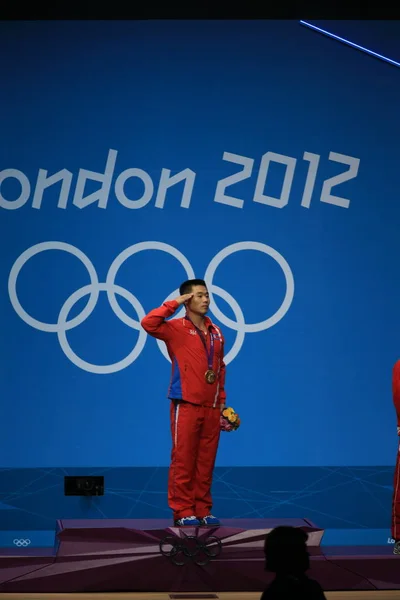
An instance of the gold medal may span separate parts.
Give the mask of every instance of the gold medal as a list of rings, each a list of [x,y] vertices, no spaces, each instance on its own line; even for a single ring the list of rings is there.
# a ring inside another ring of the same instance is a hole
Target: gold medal
[[[216,373],[212,370],[210,369],[206,371],[205,376],[206,382],[209,384],[211,384],[215,383],[216,379]]]

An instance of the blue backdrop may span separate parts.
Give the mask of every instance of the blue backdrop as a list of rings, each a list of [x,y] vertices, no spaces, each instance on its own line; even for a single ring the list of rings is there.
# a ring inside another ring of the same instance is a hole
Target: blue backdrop
[[[342,468],[343,483],[361,481],[351,466],[373,468],[360,479],[375,477],[375,493],[387,494],[364,517],[340,516],[342,526],[386,527],[387,522],[373,518],[374,510],[389,517],[391,470],[396,454],[396,421],[391,395],[391,368],[398,356],[400,283],[397,273],[400,246],[398,189],[400,80],[398,69],[304,28],[298,22],[39,22],[1,23],[2,77],[0,159],[0,286],[2,401],[0,405],[0,461],[3,468],[92,467],[168,467],[170,448],[167,390],[171,368],[162,346],[139,330],[138,318],[176,293],[186,276],[205,277],[214,296],[210,316],[222,327],[227,340],[227,400],[242,416],[241,430],[221,438],[218,467],[299,467]],[[312,509],[290,502],[290,514],[312,517]],[[248,471],[242,485],[254,488],[260,476]],[[3,496],[8,508],[22,496]],[[133,516],[139,505],[133,508],[113,511]],[[295,486],[309,488],[308,476]],[[50,486],[62,485],[62,472]],[[341,33],[351,34],[349,24],[343,24]],[[19,471],[21,490],[28,486]],[[324,513],[339,511],[338,502]],[[146,509],[157,516],[154,503]]]

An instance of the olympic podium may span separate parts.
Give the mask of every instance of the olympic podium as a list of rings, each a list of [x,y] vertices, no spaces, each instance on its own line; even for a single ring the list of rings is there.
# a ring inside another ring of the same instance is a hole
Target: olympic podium
[[[273,576],[265,571],[263,548],[266,533],[279,525],[289,525],[301,528],[308,532],[311,561],[310,575],[318,580],[325,590],[336,590],[400,589],[400,559],[387,552],[378,553],[377,549],[351,550],[336,549],[336,555],[322,551],[321,542],[324,531],[306,519],[242,519],[224,520],[220,527],[172,527],[169,520],[105,520],[60,520],[56,523],[54,548],[49,551],[27,548],[0,551],[0,593],[148,592],[211,593],[230,591],[262,592]]]

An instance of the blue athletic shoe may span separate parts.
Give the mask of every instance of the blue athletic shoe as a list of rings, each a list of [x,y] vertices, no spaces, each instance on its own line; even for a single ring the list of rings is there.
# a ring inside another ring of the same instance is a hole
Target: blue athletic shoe
[[[204,526],[218,526],[220,525],[220,521],[215,517],[212,515],[210,514],[200,519],[200,524]]]
[[[189,526],[196,527],[200,526],[200,521],[194,516],[187,516],[189,517],[184,517],[180,519],[174,521],[174,526],[180,527]]]

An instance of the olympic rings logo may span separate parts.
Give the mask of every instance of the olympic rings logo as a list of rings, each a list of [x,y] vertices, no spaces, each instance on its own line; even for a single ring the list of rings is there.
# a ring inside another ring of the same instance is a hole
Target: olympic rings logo
[[[27,547],[31,544],[31,540],[29,539],[14,539],[13,542],[14,545],[18,547]]]
[[[58,241],[49,241],[36,244],[23,252],[17,259],[11,269],[8,282],[8,291],[11,303],[18,316],[31,327],[44,332],[56,333],[62,350],[69,360],[78,367],[86,371],[97,374],[111,374],[126,368],[136,360],[142,351],[148,336],[139,323],[145,315],[145,311],[138,298],[128,290],[115,283],[117,274],[124,262],[135,254],[147,250],[154,250],[166,253],[174,257],[182,266],[188,279],[195,278],[195,273],[188,259],[175,247],[165,243],[156,241],[149,241],[137,243],[128,247],[115,258],[108,271],[105,282],[99,282],[94,265],[82,251],[70,244]],[[236,331],[236,338],[232,347],[225,357],[226,364],[230,363],[240,351],[246,334],[266,330],[279,322],[290,308],[294,295],[294,279],[289,264],[274,248],[259,242],[244,241],[231,244],[216,254],[207,267],[204,277],[210,294],[210,311],[223,325]],[[267,255],[276,261],[282,270],[286,281],[286,292],[281,305],[272,316],[255,323],[247,323],[240,306],[232,296],[213,282],[216,271],[224,259],[231,255],[244,250],[255,250]],[[34,256],[48,250],[56,250],[70,253],[81,261],[88,271],[90,283],[73,292],[62,306],[56,323],[43,322],[31,316],[22,306],[17,294],[17,282],[19,274],[24,265]],[[125,324],[139,333],[135,346],[127,356],[120,361],[107,365],[97,365],[85,361],[72,350],[67,338],[68,331],[82,324],[92,313],[98,300],[100,292],[106,292],[111,307],[118,318]],[[130,317],[122,310],[117,300],[117,296],[123,297],[132,305],[138,316],[137,320]],[[230,305],[236,320],[230,319],[220,310],[215,301],[215,296],[222,298]],[[69,315],[75,304],[85,296],[89,296],[87,304],[77,316],[68,320]],[[170,361],[164,342],[156,341],[164,357]],[[164,299],[169,301],[179,295],[178,288]],[[175,316],[184,316],[183,307]]]
[[[159,545],[161,554],[168,557],[172,563],[178,566],[185,566],[189,561],[193,561],[197,566],[204,566],[208,564],[211,559],[215,558],[220,554],[222,547],[221,540],[215,536],[210,536],[204,540],[196,536],[184,534],[183,539],[176,536],[167,536],[161,540]]]

